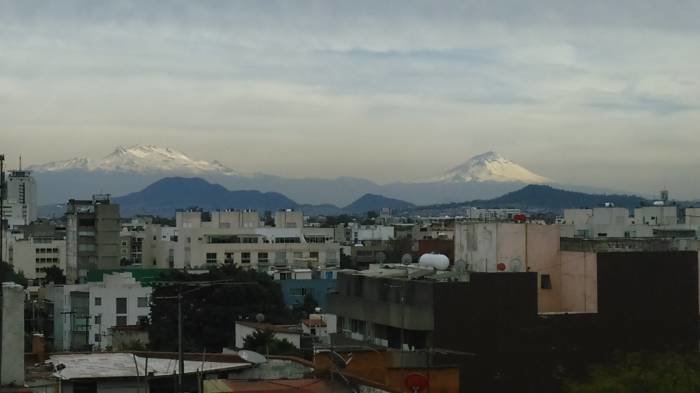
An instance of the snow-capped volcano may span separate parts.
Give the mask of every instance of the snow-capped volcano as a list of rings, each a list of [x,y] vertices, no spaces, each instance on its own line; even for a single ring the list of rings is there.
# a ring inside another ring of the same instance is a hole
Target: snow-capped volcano
[[[120,147],[104,158],[96,161],[88,158],[75,158],[63,161],[51,162],[46,164],[32,166],[28,169],[38,172],[58,172],[70,170],[79,170],[113,172],[126,172],[143,174],[156,173],[168,173],[191,174],[214,173],[236,175],[236,172],[216,161],[211,162],[194,159],[179,151],[169,148],[150,145],[138,145],[127,148]]]
[[[439,182],[470,182],[474,181],[479,182],[517,182],[529,184],[540,184],[553,182],[550,179],[536,174],[529,170],[494,152],[488,152],[483,154],[475,156],[466,162],[452,169],[432,181]]]

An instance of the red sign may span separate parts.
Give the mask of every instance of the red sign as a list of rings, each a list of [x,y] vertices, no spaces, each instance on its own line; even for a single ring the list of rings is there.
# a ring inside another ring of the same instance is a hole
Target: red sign
[[[507,267],[504,263],[498,263],[496,266],[498,271],[505,271]]]
[[[413,392],[420,392],[425,390],[428,388],[429,384],[427,377],[421,374],[413,373],[406,375],[404,381],[405,387]]]

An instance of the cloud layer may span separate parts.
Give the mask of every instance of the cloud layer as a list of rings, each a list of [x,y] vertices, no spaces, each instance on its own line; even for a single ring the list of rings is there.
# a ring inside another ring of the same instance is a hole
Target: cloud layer
[[[118,144],[154,143],[173,146],[205,159],[216,159],[243,171],[258,171],[294,176],[359,176],[381,181],[430,177],[482,151],[496,150],[538,173],[568,184],[584,184],[649,193],[666,186],[682,197],[700,197],[700,186],[692,182],[700,160],[695,151],[700,142],[700,75],[700,3],[693,1],[565,1],[431,2],[427,1],[267,2],[116,1],[103,4],[87,1],[36,2],[19,0],[0,3],[0,144],[10,157],[22,154],[33,163],[79,155],[102,156]]]

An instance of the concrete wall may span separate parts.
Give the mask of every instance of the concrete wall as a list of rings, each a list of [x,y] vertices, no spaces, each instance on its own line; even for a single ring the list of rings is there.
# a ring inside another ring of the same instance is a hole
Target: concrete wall
[[[561,251],[561,276],[559,279],[561,287],[565,289],[561,293],[561,305],[558,311],[573,312],[597,312],[597,253]]]
[[[1,358],[0,371],[1,374],[0,385],[16,385],[23,386],[24,380],[24,291],[22,286],[14,283],[2,283],[1,294],[2,309],[0,317],[1,343],[0,354]]]

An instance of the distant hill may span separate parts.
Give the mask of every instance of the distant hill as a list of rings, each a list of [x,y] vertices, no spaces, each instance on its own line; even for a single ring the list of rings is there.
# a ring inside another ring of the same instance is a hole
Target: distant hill
[[[253,190],[230,191],[220,185],[210,183],[200,178],[168,177],[157,181],[140,191],[111,199],[113,202],[120,205],[121,214],[126,217],[136,214],[147,214],[158,215],[167,217],[174,216],[175,210],[195,206],[206,210],[229,209],[255,209],[261,211],[288,208],[297,208],[298,204],[280,193],[270,192],[265,193]]]
[[[196,207],[209,211],[224,209],[254,209],[260,212],[291,208],[301,210],[307,215],[364,214],[369,211],[377,211],[383,208],[402,210],[415,208],[411,203],[374,194],[366,194],[344,208],[329,204],[300,204],[280,193],[274,192],[262,192],[255,190],[243,190],[231,191],[218,184],[211,183],[201,178],[193,177],[167,177],[156,181],[139,191],[122,196],[112,198],[112,202],[120,205],[121,216],[126,217],[140,214],[173,217],[177,209]],[[65,214],[66,204],[41,205],[38,213],[42,217],[56,217]]]
[[[385,197],[381,195],[367,193],[343,209],[345,212],[355,214],[361,214],[370,211],[378,211],[384,208],[389,208],[393,210],[402,210],[414,208],[416,206],[408,202],[397,199]]]
[[[653,201],[638,196],[619,194],[592,194],[558,189],[545,185],[528,185],[521,189],[493,199],[483,200],[475,200],[461,203],[426,206],[418,209],[425,210],[457,208],[470,206],[486,208],[516,208],[526,210],[560,211],[567,208],[597,207],[609,202],[618,207],[624,207],[631,209],[638,207],[642,204],[651,204]]]

